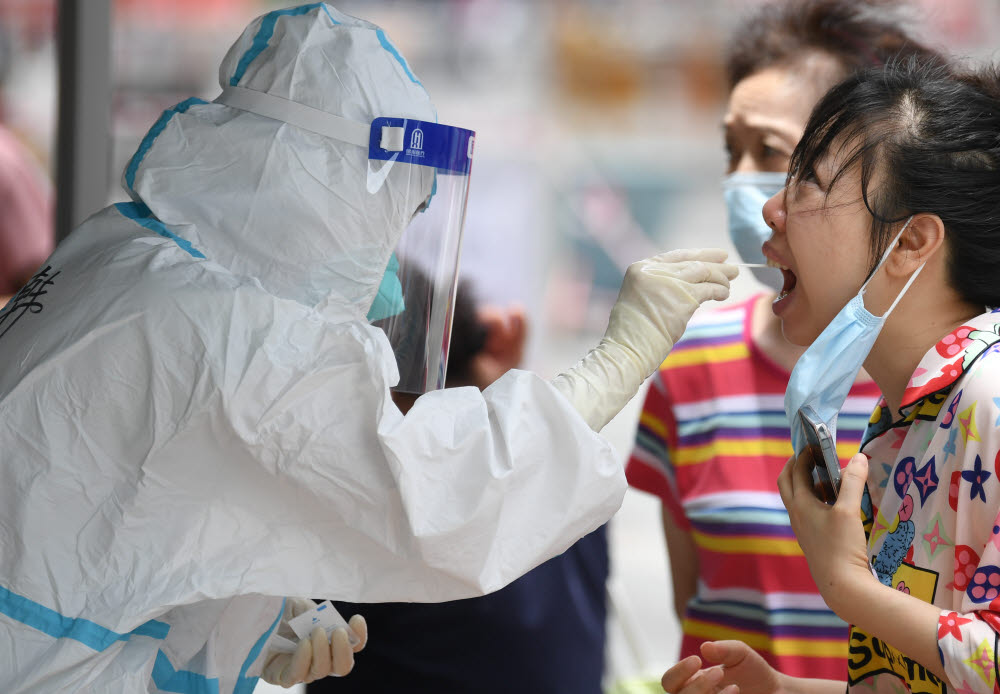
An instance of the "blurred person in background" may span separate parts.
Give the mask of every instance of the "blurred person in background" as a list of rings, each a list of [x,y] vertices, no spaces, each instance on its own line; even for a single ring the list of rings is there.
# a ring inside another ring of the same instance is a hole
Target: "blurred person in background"
[[[409,691],[551,694],[600,694],[603,674],[606,618],[605,589],[609,568],[605,525],[501,590],[483,597],[433,604],[407,603],[359,604],[334,602],[341,614],[363,613],[371,629],[376,635],[348,678],[319,680],[308,685],[307,694],[337,694]],[[474,386],[482,390],[520,362],[526,337],[524,313],[520,308],[477,307],[470,283],[462,282],[457,290],[448,366],[448,387]],[[394,391],[393,399],[405,414],[416,399],[413,395]]]
[[[3,104],[0,104],[0,307],[27,282],[52,250],[54,245],[52,198],[51,185],[37,160],[16,134],[3,124]],[[0,24],[0,85],[6,73],[6,65],[9,52],[3,48],[5,41],[4,27]]]
[[[650,384],[641,415],[635,448],[626,469],[630,485],[660,497],[677,616],[682,624],[681,658],[698,653],[703,641],[738,637],[759,652],[776,670],[795,675],[842,679],[848,627],[824,603],[797,544],[775,483],[792,450],[783,401],[790,372],[804,348],[788,342],[770,305],[787,292],[787,274],[770,267],[754,271],[769,290],[737,305],[697,315]],[[831,86],[854,71],[906,56],[937,56],[902,30],[894,9],[885,3],[850,0],[788,0],[762,6],[741,23],[733,34],[726,62],[730,94],[723,122],[728,164],[724,188],[731,239],[745,263],[765,263],[760,246],[772,233],[762,216],[763,202],[783,188],[791,153],[802,135],[813,106]],[[856,380],[839,418],[837,446],[842,465],[856,452],[880,390],[863,371]]]

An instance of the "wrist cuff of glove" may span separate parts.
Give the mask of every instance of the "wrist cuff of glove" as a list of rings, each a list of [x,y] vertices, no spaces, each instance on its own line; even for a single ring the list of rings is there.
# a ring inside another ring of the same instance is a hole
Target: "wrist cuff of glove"
[[[599,432],[628,402],[636,393],[648,374],[644,374],[634,358],[628,351],[611,340],[603,339],[600,344],[573,367],[554,378],[552,384],[572,405],[594,431]]]

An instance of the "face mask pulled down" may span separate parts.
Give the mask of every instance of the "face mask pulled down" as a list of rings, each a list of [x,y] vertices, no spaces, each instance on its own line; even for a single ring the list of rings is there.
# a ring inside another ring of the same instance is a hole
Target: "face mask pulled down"
[[[911,215],[882,257],[872,274],[859,291],[841,310],[801,356],[794,367],[785,393],[784,406],[790,427],[793,446],[797,457],[808,445],[798,415],[801,408],[809,406],[835,437],[837,418],[854,381],[888,317],[913,283],[923,268],[923,264],[913,273],[889,309],[880,317],[871,314],[865,307],[863,298],[868,284],[884,263],[911,221]]]

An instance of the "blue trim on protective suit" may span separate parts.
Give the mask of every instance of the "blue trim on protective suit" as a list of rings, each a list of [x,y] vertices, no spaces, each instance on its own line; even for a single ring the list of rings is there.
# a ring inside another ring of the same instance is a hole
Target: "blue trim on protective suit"
[[[220,694],[218,678],[208,678],[204,675],[188,671],[178,671],[174,669],[166,655],[160,650],[157,655],[152,672],[152,679],[155,686],[161,691],[179,694]]]
[[[115,203],[115,208],[124,216],[132,220],[141,226],[172,240],[182,249],[193,257],[203,259],[207,257],[189,242],[172,232],[159,220],[154,216],[147,206],[141,203]]]
[[[251,650],[239,673],[239,679],[234,689],[233,694],[251,694],[254,690],[258,681],[259,677],[247,677],[246,673],[259,656],[266,642],[274,631],[278,626],[284,613],[285,605],[287,598],[283,598],[281,608],[276,618],[270,627],[258,640],[254,645]]]
[[[314,3],[297,7],[273,11],[265,15],[249,49],[242,56],[230,81],[230,86],[237,86],[251,63],[266,49],[273,34],[277,20],[282,16],[296,16],[305,14],[317,8],[322,8],[332,22],[336,25],[340,24],[332,16],[324,3]]]
[[[209,103],[204,100],[196,97],[191,97],[165,110],[147,133],[141,142],[136,152],[131,159],[125,171],[125,181],[128,191],[133,192],[134,179],[138,168],[156,138],[165,128],[170,119],[177,113],[184,113],[193,105]]]
[[[157,639],[165,639],[170,629],[168,624],[154,620],[145,623],[131,632],[125,633],[116,632],[101,626],[87,619],[67,617],[27,598],[0,587],[0,612],[12,619],[55,638],[68,638],[79,642],[96,651],[104,651],[117,641],[128,641],[132,635],[146,636]]]
[[[131,631],[130,635],[144,636],[156,639],[162,640],[166,638],[171,627],[169,624],[155,620],[151,620]]]
[[[400,64],[412,82],[422,87],[422,84],[411,71],[406,61],[387,37],[382,29],[377,29],[376,34],[379,41],[383,48],[393,56]]]

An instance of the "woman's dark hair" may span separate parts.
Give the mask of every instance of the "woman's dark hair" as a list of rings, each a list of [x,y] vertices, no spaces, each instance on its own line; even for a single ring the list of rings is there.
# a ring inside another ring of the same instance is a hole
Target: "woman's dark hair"
[[[886,0],[784,0],[761,6],[744,20],[733,34],[726,62],[726,69],[730,90],[744,78],[769,67],[793,65],[813,52],[830,55],[840,68],[839,74],[832,75],[830,85],[858,70],[884,65],[892,60],[912,57],[941,59],[938,53],[914,40],[901,27],[901,19],[895,11],[897,3]]]
[[[788,179],[790,186],[812,174],[819,160],[828,155],[843,154],[843,160],[827,187],[828,191],[849,171],[860,170],[862,199],[872,216],[871,270],[909,215],[924,212],[938,215],[945,226],[949,284],[967,301],[992,308],[1000,305],[1000,168],[1000,72],[995,66],[976,72],[962,72],[939,64],[909,59],[852,75],[828,92],[816,106],[791,159]]]

